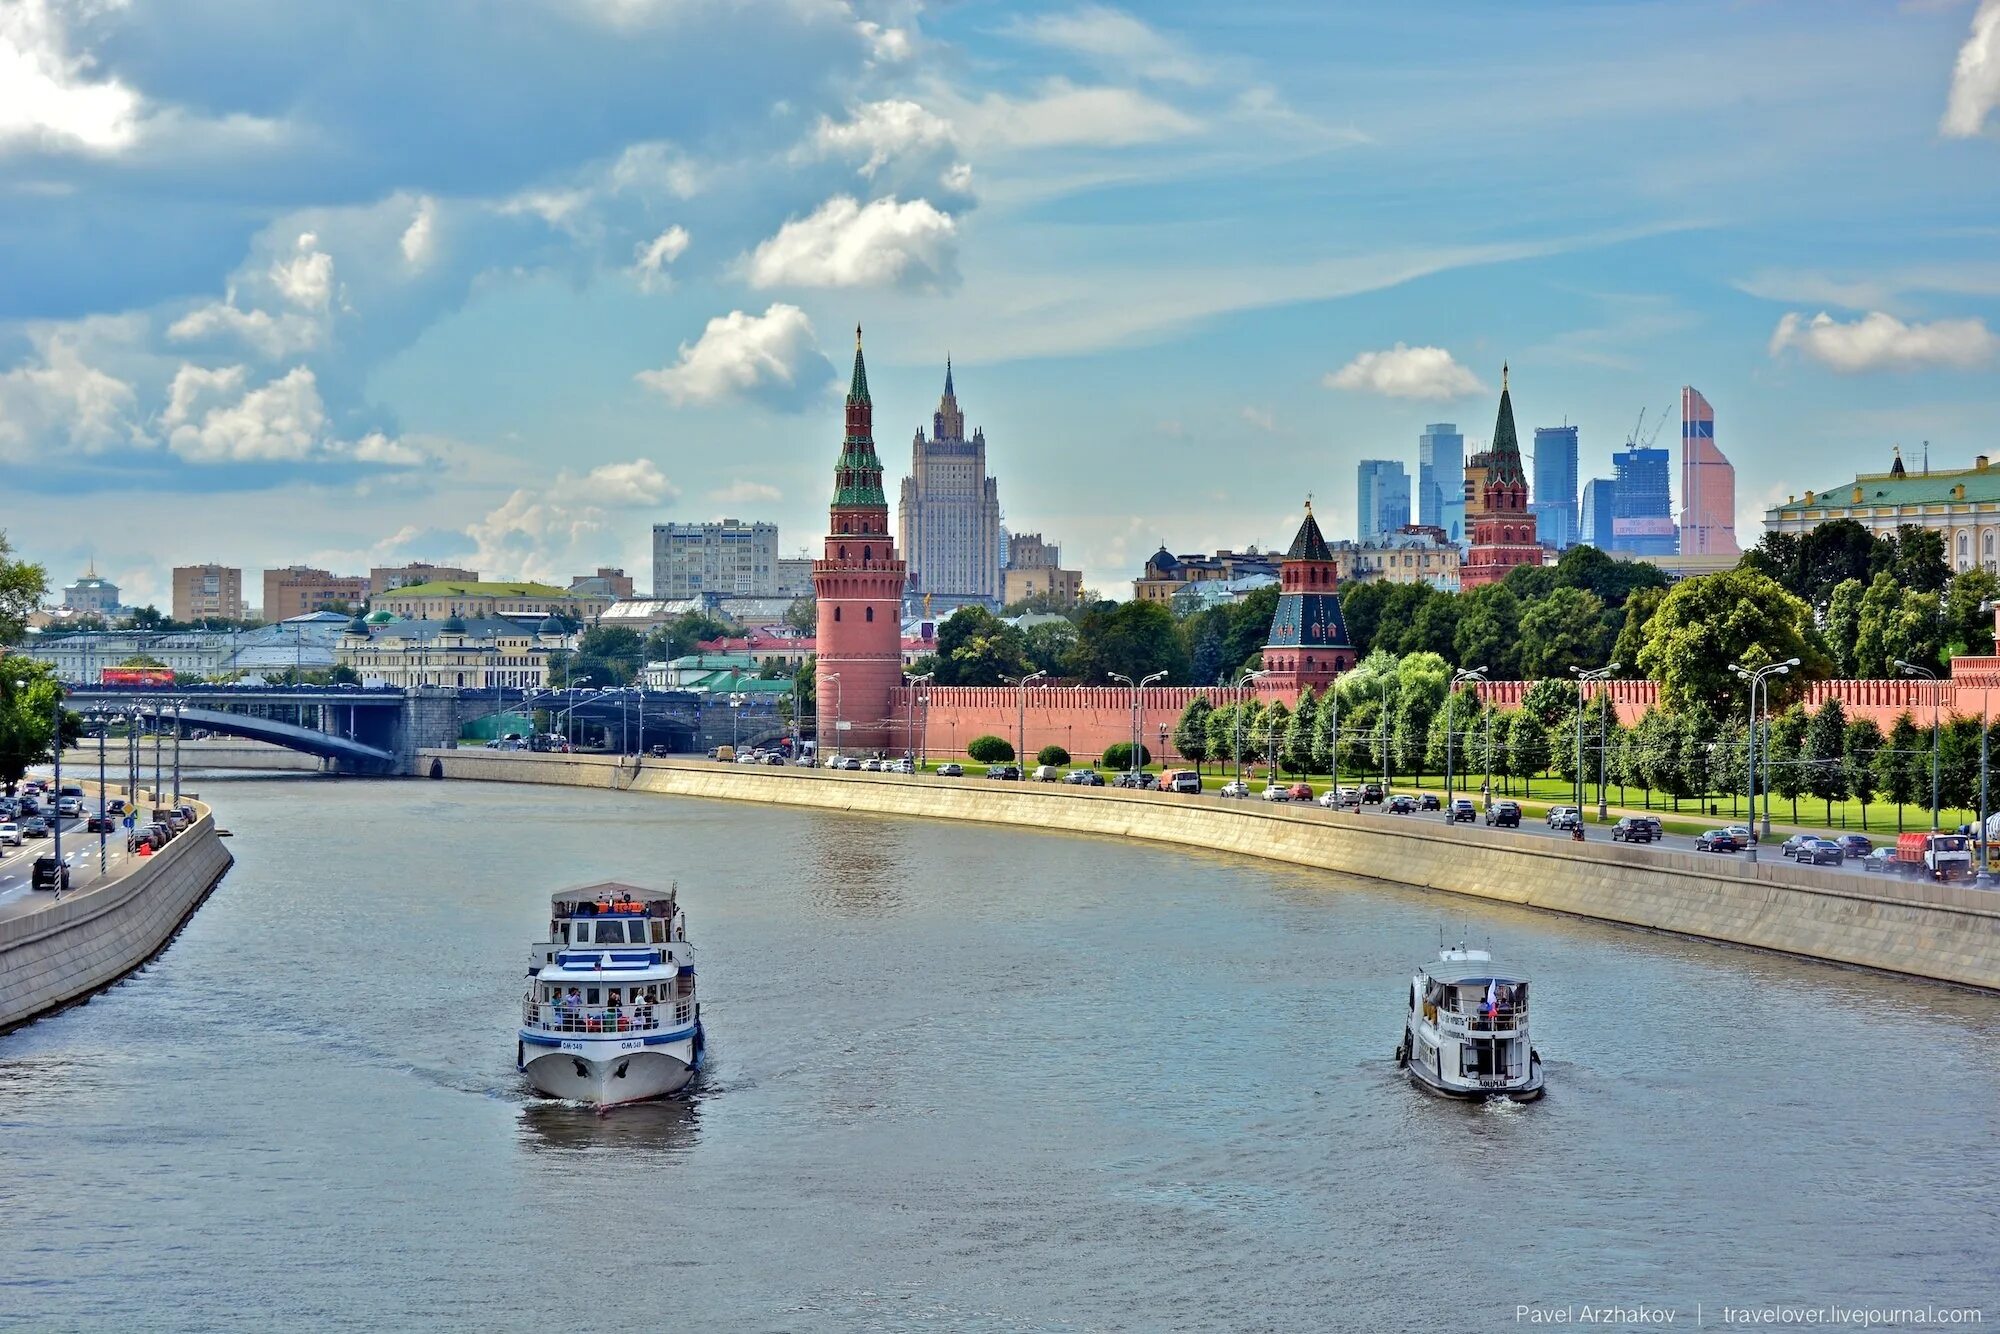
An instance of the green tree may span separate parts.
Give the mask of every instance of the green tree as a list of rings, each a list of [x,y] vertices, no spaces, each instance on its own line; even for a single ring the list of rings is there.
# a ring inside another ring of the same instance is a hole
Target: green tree
[[[1634,594],[1647,590],[1663,590],[1669,585],[1665,574],[1657,567],[1642,561],[1617,559],[1589,545],[1578,545],[1563,552],[1554,568],[1554,586],[1580,589],[1590,593],[1608,607],[1623,608]]]
[[[1526,709],[1515,710],[1507,722],[1507,739],[1504,754],[1506,762],[1505,772],[1508,777],[1529,780],[1547,771],[1552,759],[1551,739],[1548,728],[1536,714]]]
[[[1485,668],[1496,680],[1517,677],[1526,668],[1520,656],[1524,616],[1520,600],[1506,583],[1481,586],[1459,596],[1463,606],[1452,645],[1458,664],[1470,668]]]
[[[1314,742],[1321,705],[1309,685],[1302,691],[1286,725],[1283,741],[1283,761],[1286,768],[1293,773],[1308,774],[1314,769]]]
[[[1619,676],[1628,679],[1639,679],[1645,674],[1638,663],[1652,618],[1667,595],[1664,587],[1643,587],[1635,590],[1625,603],[1610,657],[1620,665]]]
[[[1000,620],[984,607],[972,604],[962,606],[937,626],[937,684],[941,686],[997,686],[1009,677],[1017,679],[1030,673],[1021,630]]]
[[[1918,752],[1925,748],[1925,739],[1910,713],[1905,710],[1893,723],[1885,746],[1875,752],[1875,764],[1879,788],[1896,806],[1899,833],[1904,827],[1904,808],[1918,797]],[[1928,794],[1927,763],[1924,773],[1924,793]]]
[[[1184,708],[1176,724],[1173,734],[1173,748],[1186,760],[1194,764],[1199,772],[1203,762],[1212,757],[1208,725],[1216,710],[1206,695],[1195,695]]]
[[[1227,642],[1225,628],[1212,617],[1201,622],[1201,629],[1191,642],[1189,675],[1191,683],[1199,685],[1222,684],[1230,665],[1225,659]]]
[[[1273,700],[1265,708],[1259,725],[1260,755],[1268,761],[1274,774],[1285,768],[1286,748],[1291,711],[1282,700]]]
[[[1071,658],[1079,639],[1077,627],[1066,619],[1041,622],[1021,629],[1022,647],[1030,669],[1043,671],[1054,677],[1068,675]]]
[[[1793,823],[1798,821],[1797,802],[1799,797],[1809,791],[1805,761],[1805,744],[1809,723],[1808,716],[1801,705],[1793,703],[1770,722],[1768,732],[1769,761],[1766,765],[1760,756],[1760,764],[1767,770],[1772,793],[1791,803]]]
[[[1036,755],[1037,765],[1056,767],[1068,765],[1071,761],[1070,753],[1060,745],[1050,744],[1042,747]]]
[[[1206,738],[1205,751],[1218,765],[1225,766],[1232,764],[1235,758],[1235,743],[1239,704],[1231,703],[1213,709],[1208,713],[1205,723]]]
[[[0,670],[0,780],[11,794],[30,766],[52,759],[57,728],[57,708],[65,694],[52,665],[17,656],[9,656],[5,672]],[[78,715],[63,708],[61,715],[61,731],[65,744],[73,744],[81,737],[82,721]]]
[[[1979,567],[1960,572],[1952,578],[1944,599],[1942,614],[1943,665],[1948,665],[1952,656],[1992,656],[1995,646],[1995,624],[1993,611],[1981,609],[2000,600],[2000,578]]]
[[[1340,702],[1338,690],[1331,683],[1318,702],[1311,742],[1310,767],[1327,773],[1331,781],[1337,782],[1339,775],[1339,726]]]
[[[12,559],[12,547],[4,530],[0,530],[0,644],[16,644],[25,632],[28,619],[41,605],[47,594],[47,573],[42,566]]]
[[[1899,526],[1893,538],[1884,538],[1888,571],[1901,588],[1922,593],[1938,593],[1943,591],[1950,578],[1950,570],[1945,556],[1944,533],[1904,523]]]
[[[1807,766],[1807,787],[1811,794],[1823,800],[1827,824],[1832,822],[1832,802],[1846,800],[1850,791],[1846,762],[1847,736],[1847,720],[1843,706],[1837,698],[1829,698],[1812,715],[1803,740],[1803,757]]]
[[[813,596],[802,596],[793,600],[787,608],[783,618],[783,625],[800,635],[807,636],[815,634],[817,629],[817,602]]]
[[[1114,673],[1136,680],[1157,671],[1165,671],[1167,684],[1186,682],[1190,660],[1178,633],[1171,609],[1160,603],[1136,600],[1120,604],[1102,604],[1085,612],[1077,627],[1078,639],[1071,657],[1074,673],[1087,684],[1109,684]]]
[[[1978,805],[1978,784],[1981,725],[1978,719],[1955,716],[1945,720],[1939,758],[1941,804],[1944,809],[1976,809]]]
[[[1345,586],[1341,589],[1343,615],[1347,625],[1349,639],[1359,656],[1366,657],[1377,647],[1376,640],[1384,609],[1395,586],[1380,580],[1371,580]]]
[[[1478,730],[1479,701],[1475,692],[1467,687],[1447,694],[1432,718],[1426,742],[1426,757],[1432,770],[1443,774],[1448,766],[1457,786],[1463,786],[1463,779],[1470,766],[1472,734]]]
[[[582,686],[611,686],[632,683],[639,675],[646,660],[646,643],[636,631],[622,627],[597,627],[586,631],[580,638],[575,652],[563,665],[563,674],[568,684]]]
[[[1015,757],[1014,745],[1005,738],[989,733],[972,738],[967,745],[967,753],[970,759],[980,763],[994,764],[1011,762]]]
[[[1518,648],[1521,676],[1530,679],[1565,677],[1571,667],[1592,668],[1601,665],[1608,646],[1603,631],[1604,604],[1592,593],[1575,587],[1559,587],[1524,611],[1518,625]]]
[[[1861,605],[1867,588],[1859,579],[1847,579],[1834,586],[1830,595],[1826,620],[1825,641],[1836,670],[1843,678],[1853,678],[1858,674],[1856,654],[1860,635]]]
[[[1574,679],[1545,677],[1534,682],[1524,695],[1521,706],[1523,710],[1533,713],[1545,728],[1553,727],[1559,719],[1572,715],[1578,706],[1580,688]]]
[[[695,653],[701,644],[726,637],[732,628],[728,623],[700,611],[690,611],[682,613],[655,630],[645,641],[644,654],[647,661],[669,661]]]
[[[1119,742],[1107,747],[1102,754],[1101,763],[1104,768],[1112,770],[1124,770],[1132,768],[1132,748],[1130,742]],[[1138,767],[1142,768],[1152,763],[1152,757],[1149,749],[1142,744],[1139,749]]]
[[[1279,590],[1276,584],[1255,590],[1241,601],[1226,608],[1229,618],[1223,653],[1223,673],[1232,680],[1243,671],[1251,660],[1260,656],[1276,612]],[[1141,669],[1148,672],[1173,665],[1163,659]],[[1183,681],[1187,669],[1184,665],[1171,681]]]
[[[1861,718],[1848,722],[1843,742],[1843,762],[1851,795],[1860,803],[1862,810],[1862,825],[1867,828],[1867,808],[1878,794],[1879,773],[1874,758],[1885,742],[1878,725],[1871,719]]]
[[[1411,774],[1420,786],[1426,770],[1431,724],[1445,698],[1448,676],[1445,672],[1408,671],[1400,670],[1419,658],[1436,658],[1431,654],[1411,654],[1399,662],[1400,687],[1392,703],[1392,722],[1394,742],[1394,757],[1402,771]]]
[[[1679,758],[1672,718],[1664,711],[1656,707],[1647,709],[1635,729],[1632,746],[1628,750],[1628,775],[1644,789],[1647,808],[1651,808],[1651,796],[1656,791],[1669,796],[1676,786],[1674,771]]]
[[[1659,683],[1660,702],[1671,711],[1704,702],[1726,713],[1743,707],[1745,686],[1729,669],[1731,663],[1753,667],[1795,657],[1803,662],[1790,678],[1799,685],[1825,676],[1829,668],[1809,606],[1767,576],[1741,569],[1684,580],[1669,592],[1650,622],[1638,662],[1649,677]]]

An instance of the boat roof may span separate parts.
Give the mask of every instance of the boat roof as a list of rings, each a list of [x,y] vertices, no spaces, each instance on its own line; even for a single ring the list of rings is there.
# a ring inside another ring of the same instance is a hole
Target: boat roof
[[[673,889],[662,891],[644,888],[618,881],[603,881],[563,889],[553,892],[551,902],[596,901],[600,900],[654,902],[669,902],[675,898]]]
[[[1512,983],[1524,980],[1496,967],[1490,960],[1451,960],[1427,963],[1422,970],[1429,976],[1440,982],[1454,984],[1472,981],[1492,981]]]

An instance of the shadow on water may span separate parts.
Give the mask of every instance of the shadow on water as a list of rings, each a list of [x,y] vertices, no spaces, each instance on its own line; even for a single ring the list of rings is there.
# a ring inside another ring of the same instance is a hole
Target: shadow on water
[[[539,1100],[523,1105],[518,1124],[519,1142],[532,1151],[571,1154],[629,1153],[636,1151],[674,1159],[687,1155],[698,1143],[702,1093],[665,1098],[602,1110],[556,1100]]]

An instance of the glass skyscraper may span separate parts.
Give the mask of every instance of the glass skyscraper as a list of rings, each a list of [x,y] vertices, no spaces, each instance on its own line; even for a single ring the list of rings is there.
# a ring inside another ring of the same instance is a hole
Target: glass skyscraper
[[[1613,525],[1613,550],[1630,555],[1673,555],[1679,550],[1671,496],[1671,453],[1667,448],[1630,445],[1612,456],[1617,475]]]
[[[1579,542],[1578,509],[1578,427],[1567,426],[1536,428],[1534,439],[1533,478],[1531,509],[1536,515],[1538,535],[1543,545],[1557,551],[1565,550]]]
[[[1450,539],[1461,542],[1465,540],[1464,464],[1464,438],[1453,423],[1428,424],[1419,438],[1418,523],[1442,529]]]
[[[1409,524],[1411,509],[1410,480],[1402,462],[1394,460],[1362,460],[1358,466],[1357,489],[1357,537],[1362,542],[1375,542]]]
[[[1582,493],[1579,534],[1579,543],[1592,545],[1602,551],[1610,551],[1614,544],[1613,526],[1615,515],[1617,482],[1609,478],[1595,478],[1585,484]]]

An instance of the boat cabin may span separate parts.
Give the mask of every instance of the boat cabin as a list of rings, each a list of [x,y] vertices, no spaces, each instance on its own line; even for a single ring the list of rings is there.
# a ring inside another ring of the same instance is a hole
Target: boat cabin
[[[598,1033],[654,1033],[687,1027],[695,1018],[695,970],[675,894],[608,882],[557,891],[552,897],[549,939],[531,947],[528,992],[523,1015],[526,1026],[553,1032]]]

